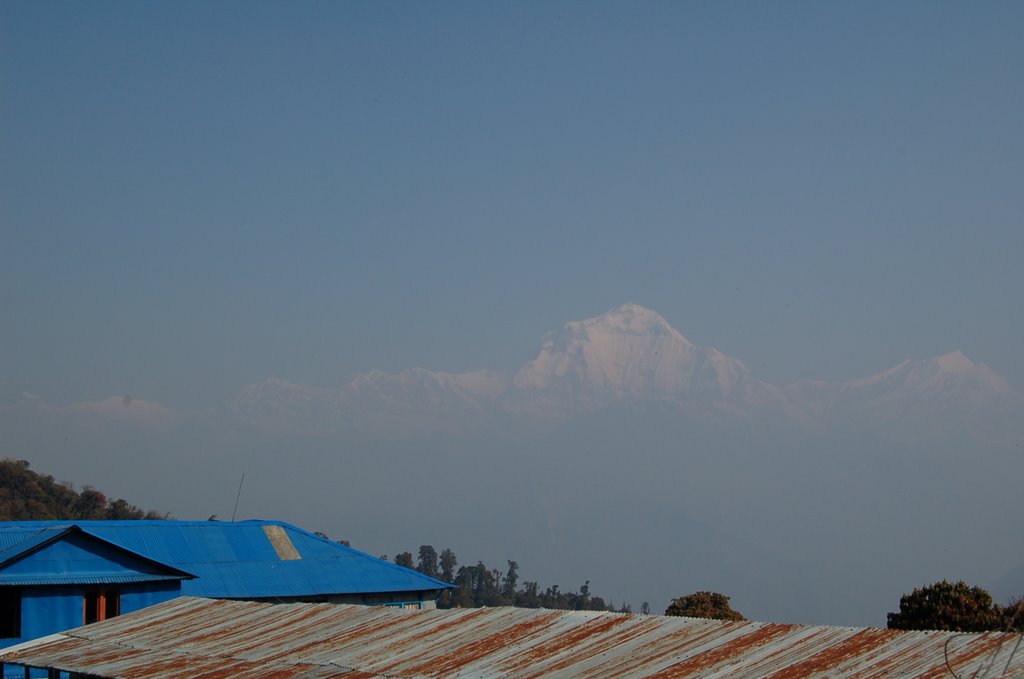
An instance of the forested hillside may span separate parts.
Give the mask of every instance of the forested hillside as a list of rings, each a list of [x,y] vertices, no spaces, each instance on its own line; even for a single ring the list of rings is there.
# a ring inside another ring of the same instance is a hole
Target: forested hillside
[[[168,517],[155,512],[143,510],[122,499],[110,500],[101,492],[87,485],[80,493],[69,484],[55,481],[52,476],[40,474],[30,469],[30,463],[24,460],[0,459],[0,521],[46,520],[104,520],[127,519],[160,519]]]

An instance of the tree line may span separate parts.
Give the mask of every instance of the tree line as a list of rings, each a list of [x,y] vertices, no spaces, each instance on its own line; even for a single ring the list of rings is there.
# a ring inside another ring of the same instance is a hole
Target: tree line
[[[116,520],[161,519],[169,517],[154,512],[141,509],[123,499],[111,500],[101,492],[87,485],[80,493],[71,484],[56,482],[52,476],[40,474],[30,469],[30,462],[23,460],[2,459],[0,463],[0,521],[59,520]]]
[[[410,552],[403,552],[394,557],[394,563],[455,585],[456,589],[443,592],[437,603],[439,608],[498,606],[537,608],[631,612],[631,606],[625,602],[618,606],[591,592],[589,579],[574,590],[562,591],[558,585],[543,587],[536,581],[521,580],[517,561],[507,560],[505,570],[488,568],[481,560],[474,565],[460,565],[454,552],[447,548],[438,553],[432,545],[421,545],[416,560]],[[69,483],[55,481],[53,476],[36,473],[25,460],[0,459],[0,521],[61,520],[113,520],[168,519],[169,515],[141,509],[121,498],[112,500],[89,485],[79,492]],[[900,599],[899,611],[887,613],[887,626],[892,629],[915,630],[941,630],[961,632],[1012,631],[1024,632],[1024,598],[1019,597],[1002,606],[994,603],[988,591],[961,581],[954,583],[943,581],[915,589]],[[697,592],[672,600],[664,614],[728,620],[744,620],[744,616],[730,607],[729,597],[715,592]],[[650,613],[650,605],[644,601],[639,612]]]
[[[901,630],[929,630],[978,633],[991,631],[1024,632],[1024,597],[1017,597],[1004,606],[995,603],[989,593],[982,588],[960,581],[953,583],[945,580],[918,588],[900,598],[899,611],[887,613],[887,628]],[[697,592],[674,600],[664,614],[670,615],[729,620],[745,620],[744,616],[730,607],[728,596],[713,592]]]
[[[520,581],[518,563],[508,560],[506,570],[490,569],[481,560],[474,565],[459,565],[457,557],[450,548],[439,553],[430,545],[420,547],[418,563],[414,563],[412,553],[405,552],[395,557],[395,563],[417,570],[429,576],[456,584],[457,590],[445,592],[438,603],[439,607],[513,606],[578,610],[609,610],[630,611],[628,604],[616,607],[602,597],[591,594],[589,580],[575,590],[564,592],[557,585],[543,588],[536,581]],[[79,492],[69,483],[56,481],[52,476],[35,472],[25,460],[1,459],[0,464],[0,521],[69,520],[118,520],[167,519],[169,515],[142,509],[123,499],[110,499],[98,489],[87,486]]]
[[[442,593],[437,602],[438,608],[468,608],[498,606],[513,606],[527,608],[545,608],[565,610],[586,610],[631,612],[631,605],[624,603],[617,607],[614,603],[592,593],[588,579],[575,590],[562,591],[558,585],[543,587],[536,581],[521,580],[517,560],[507,560],[505,569],[490,568],[480,561],[473,565],[460,565],[452,549],[446,548],[439,553],[432,545],[421,545],[415,562],[412,552],[402,552],[394,557],[394,563],[417,571],[427,576],[454,584],[456,588]]]
[[[890,612],[887,616],[887,625],[890,629],[913,630],[940,630],[961,632],[1010,631],[1024,632],[1024,597],[1017,597],[1004,606],[994,603],[990,594],[982,588],[969,585],[963,581],[952,583],[943,581],[914,589],[912,593],[902,595],[898,612]]]

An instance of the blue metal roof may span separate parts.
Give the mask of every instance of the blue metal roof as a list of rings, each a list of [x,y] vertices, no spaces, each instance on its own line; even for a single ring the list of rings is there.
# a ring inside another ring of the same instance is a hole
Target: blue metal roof
[[[9,550],[22,551],[20,543],[36,544],[51,539],[55,529],[66,529],[71,523],[85,533],[144,557],[195,576],[182,582],[181,594],[217,598],[262,598],[435,591],[453,586],[326,539],[283,522],[255,520],[243,522],[144,520],[140,521],[63,521],[0,523],[0,545],[12,545],[0,553],[0,561]],[[283,558],[273,544],[269,534],[284,535],[299,557]],[[16,542],[13,538],[18,535],[24,536]]]
[[[61,525],[48,526],[27,535],[22,540],[6,543],[0,554],[0,568],[17,559],[56,540],[69,533],[73,528],[65,522]]]
[[[73,585],[101,585],[169,581],[182,580],[182,576],[166,575],[132,574],[111,574],[98,576],[85,575],[81,576],[22,577],[2,578],[0,584],[7,586],[50,586]]]
[[[93,584],[180,580],[194,577],[193,575],[85,532],[77,525],[65,523],[61,525],[47,525],[34,532],[22,532],[22,540],[0,551],[0,585],[7,586]],[[34,561],[37,553],[45,555]]]

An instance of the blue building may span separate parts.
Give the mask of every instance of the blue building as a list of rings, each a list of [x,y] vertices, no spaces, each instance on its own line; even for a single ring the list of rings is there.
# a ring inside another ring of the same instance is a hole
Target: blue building
[[[164,521],[57,521],[0,523],[0,648],[136,610],[183,595],[213,598],[281,602],[322,602],[431,608],[440,591],[453,586],[379,559],[279,521],[196,522]]]

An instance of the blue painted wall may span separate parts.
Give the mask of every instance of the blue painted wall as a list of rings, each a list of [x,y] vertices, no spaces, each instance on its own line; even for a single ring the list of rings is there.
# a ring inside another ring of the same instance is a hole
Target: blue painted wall
[[[178,580],[153,583],[142,583],[124,586],[121,590],[121,613],[127,613],[144,608],[176,598],[181,595],[181,584]]]
[[[64,586],[26,587],[22,589],[21,618],[21,637],[0,639],[0,646],[7,646],[80,626],[84,623],[84,596],[87,591],[95,591],[96,586]],[[180,583],[176,581],[162,581],[153,583],[137,583],[121,585],[102,585],[103,589],[120,591],[120,612],[124,614],[181,596]]]
[[[80,626],[84,623],[84,594],[96,587],[66,586],[22,587],[21,620],[21,637],[0,639],[0,647],[11,645]],[[180,581],[164,581],[152,583],[137,583],[121,585],[105,585],[104,589],[117,589],[120,593],[120,613],[125,614],[181,596]],[[4,668],[4,677],[24,677],[24,669],[19,666],[9,665]],[[32,676],[46,677],[46,672],[35,672]]]
[[[0,648],[80,626],[84,624],[84,598],[86,593],[98,589],[119,591],[119,612],[128,613],[181,596],[181,580],[158,580],[150,582],[126,583],[118,582],[118,578],[144,576],[162,576],[167,574],[167,568],[86,535],[72,533],[64,536],[59,540],[6,564],[2,575],[8,584],[4,587],[21,592],[20,637],[0,639]],[[4,667],[4,676],[24,677],[24,669],[16,666]],[[86,581],[79,584],[31,584],[32,581],[51,581],[60,579]]]

